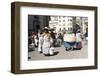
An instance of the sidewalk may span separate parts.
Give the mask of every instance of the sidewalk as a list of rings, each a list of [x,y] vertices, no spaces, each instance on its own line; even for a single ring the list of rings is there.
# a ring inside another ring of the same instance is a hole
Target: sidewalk
[[[83,58],[87,58],[88,56],[88,49],[87,51],[88,47],[87,45],[84,41],[83,44],[83,48],[80,50],[74,50],[66,51],[63,45],[61,47],[57,47],[55,48],[55,52],[58,52],[58,54],[53,56],[44,56],[41,52],[40,54],[37,50],[35,51],[29,52],[28,54],[30,58],[29,60],[46,60],[59,59],[70,59]]]

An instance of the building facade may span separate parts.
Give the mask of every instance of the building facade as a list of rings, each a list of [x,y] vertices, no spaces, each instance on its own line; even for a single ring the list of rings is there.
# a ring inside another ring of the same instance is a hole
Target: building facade
[[[79,28],[81,32],[85,32],[87,27],[88,27],[88,18],[86,17],[82,17],[76,16],[78,17],[74,16],[76,17],[72,16],[50,16],[49,26],[50,28],[54,28],[56,31],[57,32],[65,30],[66,31],[73,31],[75,28],[76,32]]]
[[[54,28],[56,31],[57,32],[64,30],[72,30],[72,17],[68,16],[70,17],[64,16],[50,16],[49,26],[50,28]]]
[[[42,28],[47,27],[48,27],[49,23],[49,16],[35,15],[28,15],[28,31],[32,32],[36,32],[37,34],[38,30],[44,29]]]
[[[86,17],[82,17],[76,16],[78,17],[74,16],[49,16],[35,15],[28,15],[28,31],[37,32],[45,27],[49,27],[55,29],[55,32],[60,32],[64,31],[62,32],[66,31],[64,32],[69,31],[74,31],[72,30],[77,31],[79,28],[81,32],[85,33],[87,28],[88,28],[88,18]]]

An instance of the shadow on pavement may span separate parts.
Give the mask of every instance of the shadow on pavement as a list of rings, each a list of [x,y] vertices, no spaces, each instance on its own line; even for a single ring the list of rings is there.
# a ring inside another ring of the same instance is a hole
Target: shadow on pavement
[[[54,52],[53,56],[58,54],[60,52],[57,51],[55,52]]]

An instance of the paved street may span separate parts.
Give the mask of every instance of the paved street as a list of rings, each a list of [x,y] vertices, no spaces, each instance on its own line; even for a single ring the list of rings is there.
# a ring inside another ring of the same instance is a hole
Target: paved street
[[[61,47],[57,47],[55,48],[55,52],[57,52],[57,54],[53,56],[45,56],[41,53],[40,53],[36,50],[37,51],[32,51],[28,53],[29,59],[30,60],[46,60],[59,59],[69,59],[82,58],[87,58],[88,54],[88,49],[87,51],[88,47],[85,41],[83,41],[82,44],[83,44],[83,48],[80,50],[72,50],[66,51],[63,45]]]

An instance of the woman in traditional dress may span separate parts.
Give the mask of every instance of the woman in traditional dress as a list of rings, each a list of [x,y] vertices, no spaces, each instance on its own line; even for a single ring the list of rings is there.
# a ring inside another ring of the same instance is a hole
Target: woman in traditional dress
[[[43,51],[42,51],[45,56],[49,56],[50,54],[49,55],[50,43],[50,35],[48,31],[48,29],[44,29],[43,38],[43,44],[42,49],[43,47]]]
[[[50,55],[54,55],[54,51],[55,47],[54,49],[56,41],[55,33],[52,31],[50,31],[50,50],[49,51]]]

